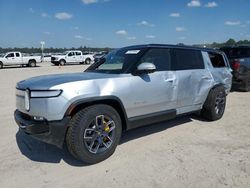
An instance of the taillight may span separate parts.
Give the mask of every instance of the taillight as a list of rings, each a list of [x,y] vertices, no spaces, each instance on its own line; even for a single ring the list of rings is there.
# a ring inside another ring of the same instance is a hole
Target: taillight
[[[233,70],[238,71],[239,71],[240,67],[240,61],[239,60],[235,60],[232,62],[232,66]]]

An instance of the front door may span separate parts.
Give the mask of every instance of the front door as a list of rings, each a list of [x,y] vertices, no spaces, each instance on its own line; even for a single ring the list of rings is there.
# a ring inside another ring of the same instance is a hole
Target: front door
[[[75,52],[69,52],[67,56],[67,63],[75,63],[76,61]]]
[[[156,48],[154,49],[149,49],[143,56],[140,61],[138,65],[141,63],[153,63],[156,67],[156,72],[149,74],[143,74],[139,76],[131,76],[129,80],[132,90],[130,103],[130,107],[127,113],[128,117],[133,117],[150,114],[158,112],[162,112],[175,109],[177,100],[176,95],[176,87],[177,89],[176,81],[176,77],[175,72],[170,70],[170,49],[165,49]]]
[[[8,53],[5,57],[5,64],[8,65],[14,65],[15,63],[15,55],[12,51],[11,53]]]

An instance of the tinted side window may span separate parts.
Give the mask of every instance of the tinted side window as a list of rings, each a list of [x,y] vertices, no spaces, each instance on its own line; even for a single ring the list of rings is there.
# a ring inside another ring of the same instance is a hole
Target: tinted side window
[[[181,70],[198,69],[204,69],[204,64],[202,56],[200,51],[198,50],[180,49],[172,49],[172,59],[171,63],[172,70]]]
[[[16,57],[20,57],[20,54],[19,53],[15,53],[16,55]]]
[[[14,57],[14,53],[11,53],[6,56],[8,57]]]
[[[80,52],[76,52],[76,56],[80,56],[82,54]]]
[[[170,50],[168,49],[149,49],[143,56],[139,62],[142,63],[152,63],[156,66],[156,70],[159,71],[171,70],[170,69]]]
[[[74,56],[74,52],[71,52],[67,55],[70,56]]]
[[[245,58],[246,57],[250,57],[250,48],[239,48],[239,52],[238,53],[239,57]]]
[[[208,52],[211,62],[213,66],[213,67],[217,68],[224,67],[226,66],[223,56],[221,54],[210,52]]]

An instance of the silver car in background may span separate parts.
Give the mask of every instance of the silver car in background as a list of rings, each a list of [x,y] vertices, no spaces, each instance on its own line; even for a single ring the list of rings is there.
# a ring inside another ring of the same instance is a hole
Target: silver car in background
[[[226,104],[226,96],[231,89],[232,77],[228,61],[224,53],[216,50],[181,46],[153,44],[127,47],[114,51],[92,65],[84,73],[50,75],[31,78],[17,83],[16,88],[16,104],[15,119],[21,130],[34,137],[45,142],[61,147],[65,141],[71,154],[78,159],[90,164],[97,163],[107,158],[113,154],[118,144],[123,131],[144,125],[172,119],[181,114],[200,112],[201,116],[211,121],[219,119],[223,116]]]

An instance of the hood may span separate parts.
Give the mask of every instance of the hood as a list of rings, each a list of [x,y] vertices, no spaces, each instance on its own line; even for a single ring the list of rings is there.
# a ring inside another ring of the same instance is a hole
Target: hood
[[[53,55],[50,57],[61,58],[65,57],[65,55]]]
[[[119,75],[117,74],[112,74],[94,73],[85,72],[81,73],[77,73],[61,74],[50,75],[34,77],[26,80],[21,81],[17,83],[16,88],[24,90],[26,89],[35,90],[47,90],[54,86],[66,83],[79,81],[90,80],[98,79],[111,78],[119,77]]]

